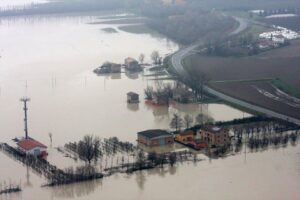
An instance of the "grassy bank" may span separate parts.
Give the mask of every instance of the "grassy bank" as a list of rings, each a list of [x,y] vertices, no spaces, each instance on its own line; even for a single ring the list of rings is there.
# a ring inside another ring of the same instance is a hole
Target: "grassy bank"
[[[285,82],[280,79],[273,79],[271,82],[272,85],[286,93],[297,98],[300,98],[300,92],[299,88],[297,88]]]

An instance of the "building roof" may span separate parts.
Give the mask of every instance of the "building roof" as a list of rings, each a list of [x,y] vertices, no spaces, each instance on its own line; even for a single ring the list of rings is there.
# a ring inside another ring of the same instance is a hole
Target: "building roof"
[[[26,150],[31,150],[37,147],[46,148],[48,147],[43,144],[31,138],[27,138],[29,139],[24,139],[18,142],[17,145],[23,149]]]
[[[129,57],[125,59],[125,62],[129,63],[133,62],[137,62],[138,61],[133,58]]]
[[[216,126],[205,126],[203,127],[202,128],[202,129],[211,133],[220,133],[225,130],[224,129],[224,128]]]
[[[178,134],[182,136],[194,135],[194,132],[191,130],[187,130],[189,131],[185,131]]]
[[[156,129],[151,129],[153,130],[148,130],[139,132],[136,134],[141,135],[147,138],[152,139],[158,137],[168,136],[172,136],[172,134],[164,130]]]
[[[138,94],[133,92],[128,92],[127,95],[134,96],[138,96]]]

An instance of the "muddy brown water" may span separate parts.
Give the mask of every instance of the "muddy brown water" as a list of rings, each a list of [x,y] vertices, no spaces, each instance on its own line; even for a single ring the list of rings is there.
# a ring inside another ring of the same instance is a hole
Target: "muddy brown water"
[[[0,130],[1,142],[10,141],[14,136],[23,135],[23,111],[19,98],[26,95],[32,98],[29,104],[29,135],[49,145],[48,132],[53,133],[53,147],[60,146],[69,141],[76,141],[86,134],[94,134],[103,138],[112,136],[116,136],[123,140],[135,142],[137,131],[153,128],[168,129],[172,113],[189,114],[195,116],[201,112],[217,120],[229,120],[250,115],[223,104],[188,105],[176,104],[169,108],[148,106],[143,100],[143,91],[146,86],[158,84],[141,74],[122,73],[118,75],[95,76],[91,71],[106,60],[122,63],[128,55],[137,58],[140,53],[146,54],[146,62],[150,62],[150,55],[153,50],[158,50],[163,55],[176,51],[179,45],[161,36],[146,34],[132,34],[118,30],[116,25],[103,24],[91,25],[86,23],[100,20],[95,16],[73,16],[22,17],[1,19],[0,30]],[[211,160],[202,155],[203,161],[196,164],[190,163],[180,164],[173,168],[159,169],[136,173],[130,175],[118,174],[102,180],[51,188],[40,188],[47,180],[0,152],[0,184],[22,183],[23,193],[0,197],[0,199],[102,199],[200,199],[285,199],[297,199],[299,185],[299,156],[300,150],[298,146],[263,152],[240,154],[221,159]],[[49,160],[60,167],[65,168],[72,165],[82,165],[56,153],[54,149],[49,149]],[[127,91],[134,91],[140,94],[141,103],[137,105],[127,105],[126,100]],[[119,33],[109,34],[101,31],[101,28],[114,27]]]

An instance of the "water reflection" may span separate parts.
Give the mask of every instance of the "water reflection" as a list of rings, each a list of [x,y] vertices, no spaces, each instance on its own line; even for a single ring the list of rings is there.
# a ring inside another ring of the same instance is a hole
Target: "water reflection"
[[[51,190],[52,197],[67,198],[72,198],[72,199],[80,197],[86,196],[94,192],[96,191],[94,190],[101,189],[102,187],[102,179],[98,179],[100,180],[96,180],[79,183],[66,185],[57,186],[52,188],[47,189],[50,190]]]
[[[127,103],[127,106],[128,110],[135,112],[139,110],[139,104],[137,103]]]
[[[125,72],[126,77],[130,79],[134,80],[138,79],[141,73],[139,72],[129,72],[127,69]]]

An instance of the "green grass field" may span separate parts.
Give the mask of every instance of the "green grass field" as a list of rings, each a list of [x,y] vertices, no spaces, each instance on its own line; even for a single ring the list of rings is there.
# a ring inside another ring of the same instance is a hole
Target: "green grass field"
[[[273,79],[271,82],[272,85],[286,93],[297,98],[300,98],[300,90],[297,88],[291,85],[290,85],[283,81],[279,79]]]

